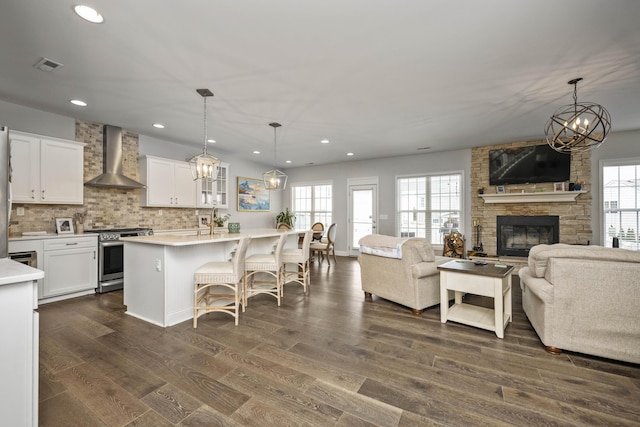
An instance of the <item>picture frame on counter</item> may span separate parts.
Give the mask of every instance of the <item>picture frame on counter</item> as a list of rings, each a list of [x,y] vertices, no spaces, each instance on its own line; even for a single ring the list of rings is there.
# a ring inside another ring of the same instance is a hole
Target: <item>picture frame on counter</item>
[[[560,192],[565,191],[565,183],[563,182],[558,182],[554,183],[554,191],[556,192]]]
[[[210,227],[210,216],[208,215],[199,215],[198,218],[198,228],[203,229],[209,229]]]
[[[57,218],[55,219],[56,223],[56,230],[57,234],[74,234],[75,230],[74,231],[74,226],[72,218]]]

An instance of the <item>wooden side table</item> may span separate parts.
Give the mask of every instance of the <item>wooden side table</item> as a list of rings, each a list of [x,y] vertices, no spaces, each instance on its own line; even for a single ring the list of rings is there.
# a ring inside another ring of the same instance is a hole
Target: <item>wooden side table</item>
[[[499,338],[504,338],[504,330],[512,318],[511,273],[514,267],[509,265],[488,263],[484,265],[480,265],[471,261],[459,260],[452,260],[437,267],[440,271],[441,311],[441,322],[445,323],[449,320],[488,330],[494,331]],[[462,298],[464,293],[486,296],[494,299],[494,309],[463,303]],[[449,308],[448,291],[454,291],[455,295],[454,304]]]

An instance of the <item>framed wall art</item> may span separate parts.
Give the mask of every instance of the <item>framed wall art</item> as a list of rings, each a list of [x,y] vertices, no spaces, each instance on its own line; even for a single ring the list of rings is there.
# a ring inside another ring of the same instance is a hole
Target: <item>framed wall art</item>
[[[56,228],[57,234],[73,234],[74,232],[74,227],[72,218],[56,218]]]
[[[238,205],[236,209],[240,212],[261,212],[270,211],[270,192],[265,188],[263,180],[244,177],[238,177],[237,180],[238,189],[237,200]]]

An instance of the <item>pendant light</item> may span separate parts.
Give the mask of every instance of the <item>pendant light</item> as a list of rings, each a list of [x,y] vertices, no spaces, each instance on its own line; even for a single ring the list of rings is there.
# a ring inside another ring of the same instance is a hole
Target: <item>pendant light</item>
[[[546,124],[545,131],[547,141],[550,147],[559,152],[566,153],[586,151],[597,148],[603,143],[611,128],[611,118],[608,111],[601,105],[593,103],[577,102],[577,84],[582,78],[569,80],[568,84],[574,85],[573,104],[563,106],[556,111]]]
[[[286,187],[287,179],[287,175],[283,172],[277,169],[276,166],[277,151],[276,144],[276,132],[278,127],[281,127],[281,124],[273,122],[268,125],[274,128],[274,157],[273,170],[268,171],[263,174],[264,185],[267,190],[284,190]]]
[[[220,163],[219,159],[207,153],[207,97],[213,97],[213,93],[208,89],[196,89],[197,93],[203,97],[204,101],[204,148],[202,153],[192,158],[189,162],[194,181],[203,181],[212,182],[217,179],[217,168]]]

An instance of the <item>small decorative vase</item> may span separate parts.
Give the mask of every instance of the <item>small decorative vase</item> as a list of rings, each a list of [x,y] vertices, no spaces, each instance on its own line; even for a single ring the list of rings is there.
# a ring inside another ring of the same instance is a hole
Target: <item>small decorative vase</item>
[[[231,233],[239,233],[240,231],[240,223],[236,222],[229,222],[228,225],[228,232]]]

